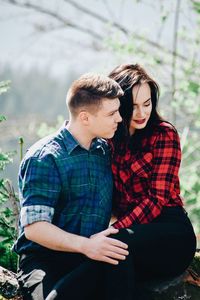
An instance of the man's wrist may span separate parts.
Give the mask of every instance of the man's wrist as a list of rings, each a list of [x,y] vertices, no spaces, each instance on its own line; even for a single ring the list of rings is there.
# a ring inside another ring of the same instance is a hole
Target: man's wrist
[[[87,254],[87,248],[89,240],[89,238],[80,236],[79,238],[79,242],[77,243],[75,251],[85,255]]]

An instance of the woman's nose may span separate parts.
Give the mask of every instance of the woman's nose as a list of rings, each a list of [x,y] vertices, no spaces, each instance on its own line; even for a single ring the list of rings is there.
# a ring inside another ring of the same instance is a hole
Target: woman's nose
[[[145,113],[142,107],[141,108],[137,108],[136,113],[137,116],[140,117],[144,117]]]

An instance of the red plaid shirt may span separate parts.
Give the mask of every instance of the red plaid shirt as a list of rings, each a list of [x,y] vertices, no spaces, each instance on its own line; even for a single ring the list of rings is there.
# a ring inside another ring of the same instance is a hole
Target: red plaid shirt
[[[114,151],[112,165],[112,169],[114,177],[115,186],[114,201],[114,213],[119,220],[112,225],[116,228],[126,228],[133,224],[144,224],[150,222],[160,214],[163,206],[183,206],[183,205],[180,195],[180,190],[178,173],[181,160],[181,153],[179,137],[177,133],[170,124],[162,122],[154,131],[151,137],[143,141],[144,146],[149,141],[149,150],[143,152],[139,151],[135,154],[132,153],[126,144],[122,145],[121,151]]]

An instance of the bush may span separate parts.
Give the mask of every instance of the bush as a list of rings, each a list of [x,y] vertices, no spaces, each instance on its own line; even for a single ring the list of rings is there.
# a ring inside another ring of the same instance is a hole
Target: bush
[[[19,217],[18,201],[19,203],[17,196],[14,191],[12,184],[8,179],[0,178],[0,265],[4,267],[13,271],[16,271],[17,267],[17,256],[12,250],[12,246],[18,234],[17,229],[18,215]],[[13,157],[15,153],[14,151],[10,152],[4,152],[0,148],[0,173],[4,170],[7,164],[12,162]],[[9,81],[0,82],[0,94],[1,94],[7,91],[9,87]],[[6,116],[0,115],[0,123],[6,120]]]

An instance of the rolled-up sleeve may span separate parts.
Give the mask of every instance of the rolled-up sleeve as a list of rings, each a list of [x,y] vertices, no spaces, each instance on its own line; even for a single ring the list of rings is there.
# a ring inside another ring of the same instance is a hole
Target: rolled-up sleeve
[[[59,198],[61,188],[61,184],[58,170],[53,158],[49,155],[41,158],[32,157],[24,160],[22,164],[20,169],[19,180],[19,195],[21,204],[21,208],[20,221],[22,227],[33,223],[39,221],[43,221],[52,222],[54,214],[55,206]]]
[[[51,223],[54,213],[54,208],[52,207],[41,205],[32,205],[23,207],[22,206],[20,220],[22,227],[24,227],[35,222],[42,221],[46,221]]]

